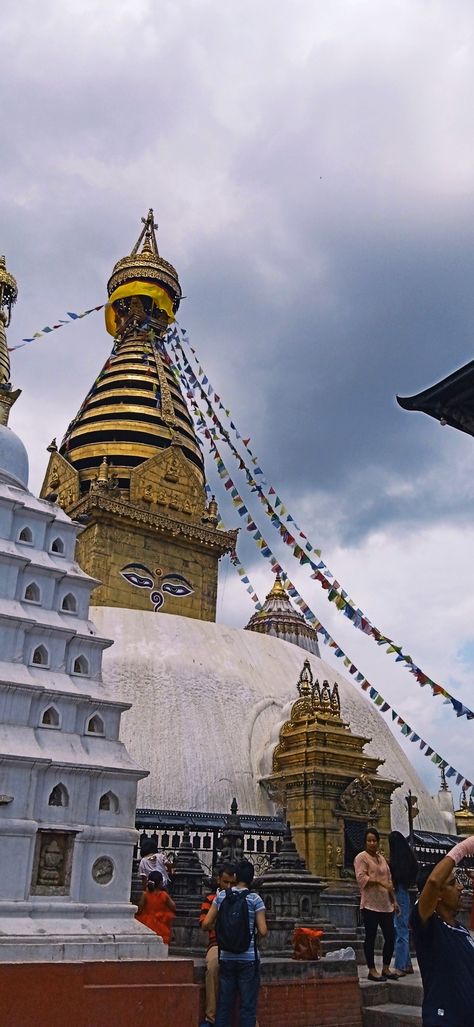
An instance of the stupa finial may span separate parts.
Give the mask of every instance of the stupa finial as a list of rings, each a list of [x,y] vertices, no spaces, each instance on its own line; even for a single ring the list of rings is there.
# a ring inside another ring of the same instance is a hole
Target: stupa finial
[[[158,228],[158,224],[154,221],[154,213],[152,208],[150,208],[147,217],[141,219],[144,226],[140,234],[136,243],[131,252],[131,256],[137,253],[143,240],[142,251],[147,250],[159,256],[159,253],[155,233]]]

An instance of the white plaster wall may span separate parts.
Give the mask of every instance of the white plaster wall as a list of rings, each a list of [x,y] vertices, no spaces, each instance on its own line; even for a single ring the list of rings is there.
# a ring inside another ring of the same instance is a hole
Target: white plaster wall
[[[137,763],[149,767],[150,776],[139,784],[138,806],[226,812],[235,794],[242,812],[273,813],[258,782],[270,770],[272,753],[281,723],[288,718],[289,704],[297,698],[296,685],[307,653],[288,643],[265,635],[173,615],[99,607],[91,611],[99,630],[115,639],[115,645],[103,655],[103,674],[107,687],[134,705],[122,718],[121,736]],[[385,759],[382,775],[404,783],[394,794],[392,822],[395,828],[406,831],[405,790],[410,787],[419,799],[420,816],[416,823],[420,829],[444,831],[442,815],[382,717],[353,685],[316,656],[309,657],[314,677],[338,682],[344,719],[348,720],[354,733],[373,738],[365,751]]]

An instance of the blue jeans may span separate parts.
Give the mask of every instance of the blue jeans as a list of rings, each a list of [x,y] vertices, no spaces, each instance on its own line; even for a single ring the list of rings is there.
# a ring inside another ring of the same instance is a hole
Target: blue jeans
[[[412,967],[409,946],[409,931],[410,897],[408,891],[400,885],[396,890],[396,899],[400,908],[400,915],[394,915],[395,941],[395,960],[394,965],[396,970],[405,970]]]
[[[235,960],[221,960],[219,968],[219,985],[215,1027],[230,1027],[237,991],[240,996],[240,1027],[255,1027],[258,995],[260,984],[260,978],[259,965],[253,961]]]

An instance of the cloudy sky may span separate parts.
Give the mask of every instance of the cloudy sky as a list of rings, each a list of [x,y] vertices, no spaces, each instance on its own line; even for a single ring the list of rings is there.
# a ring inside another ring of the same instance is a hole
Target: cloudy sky
[[[9,335],[11,345],[64,315],[102,303],[113,263],[131,249],[149,205],[156,209],[161,253],[177,267],[186,297],[179,313],[209,377],[243,434],[249,434],[266,475],[348,592],[382,631],[399,641],[429,675],[474,707],[473,440],[426,417],[400,411],[394,395],[415,393],[471,359],[474,312],[473,10],[471,0],[296,0],[290,5],[279,0],[43,0],[27,0],[1,11],[2,156],[0,163],[0,247],[21,291]],[[12,354],[13,382],[24,390],[10,421],[30,448],[32,488],[40,488],[51,436],[60,437],[111,348],[99,313]],[[360,668],[418,732],[464,774],[474,780],[473,725],[460,720],[336,612],[318,586],[278,546],[278,536],[260,519],[260,526],[308,602]],[[243,625],[253,608],[231,567],[222,566],[218,619]],[[258,592],[265,595],[272,575],[245,537],[239,551]],[[432,764],[403,743],[433,791],[439,778]],[[227,524],[235,526],[239,517],[222,503]]]

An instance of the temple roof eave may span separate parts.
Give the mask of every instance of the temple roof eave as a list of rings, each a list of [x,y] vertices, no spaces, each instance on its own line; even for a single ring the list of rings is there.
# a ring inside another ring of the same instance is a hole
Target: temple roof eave
[[[421,392],[410,396],[403,397],[396,395],[397,402],[402,409],[410,411],[422,412],[459,430],[474,435],[474,360],[465,365]]]
[[[220,530],[208,525],[182,521],[138,507],[121,498],[111,497],[109,493],[89,492],[76,503],[71,511],[71,516],[76,517],[86,514],[90,511],[119,514],[124,521],[139,522],[155,527],[159,531],[166,532],[173,531],[175,536],[181,536],[183,540],[187,540],[192,544],[216,550],[222,555],[233,552],[236,546],[239,529]]]

